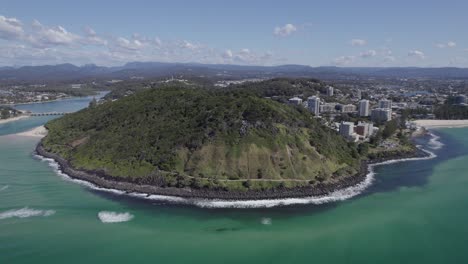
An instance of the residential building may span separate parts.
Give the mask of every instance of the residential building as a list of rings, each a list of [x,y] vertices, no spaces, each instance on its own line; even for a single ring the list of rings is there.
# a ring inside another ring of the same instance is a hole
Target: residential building
[[[366,117],[370,115],[370,111],[369,109],[370,105],[369,100],[361,100],[359,103],[359,116],[362,117]]]
[[[336,107],[337,110],[343,113],[351,113],[356,111],[356,106],[351,104],[343,105],[341,104],[337,104]]]
[[[387,108],[375,108],[377,109],[373,109],[371,115],[371,120],[374,122],[379,123],[383,123],[391,120],[392,114],[392,110]]]
[[[302,99],[297,97],[292,97],[294,98],[291,98],[288,100],[290,104],[295,105],[302,105],[303,100]]]
[[[316,96],[312,96],[308,98],[307,102],[309,111],[313,113],[316,116],[318,116],[320,112],[320,98]]]
[[[357,91],[356,95],[357,99],[361,100],[362,98],[362,94],[361,90],[357,90]]]
[[[366,138],[372,135],[373,134],[373,130],[374,128],[372,123],[361,122],[360,121],[356,127],[355,126],[355,131],[356,133],[364,138]]]
[[[380,100],[379,103],[379,108],[391,109],[392,107],[392,101],[390,100],[383,99],[385,100]]]
[[[334,94],[334,88],[332,86],[328,86],[326,91],[327,95],[327,96],[332,97]]]
[[[354,131],[354,123],[350,122],[341,122],[340,126],[339,127],[339,132],[343,137],[348,138],[353,135]]]
[[[335,110],[336,104],[330,103],[325,103],[327,104],[320,105],[320,113],[328,113],[335,112]]]

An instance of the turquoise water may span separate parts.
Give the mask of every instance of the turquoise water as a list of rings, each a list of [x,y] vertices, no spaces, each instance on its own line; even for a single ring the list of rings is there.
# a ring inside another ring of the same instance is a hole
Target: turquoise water
[[[0,263],[230,263],[468,263],[468,253],[465,249],[468,245],[468,129],[445,129],[437,132],[444,144],[442,148],[434,150],[438,157],[431,160],[406,162],[378,167],[374,184],[362,194],[349,200],[321,205],[306,205],[259,209],[210,209],[145,200],[91,190],[57,175],[48,163],[34,158],[31,153],[38,140],[11,135],[0,136]],[[97,215],[105,211],[117,213],[119,223],[104,223],[112,219],[112,215]],[[20,129],[2,126],[0,133],[7,134],[15,133]],[[35,120],[24,120],[23,128],[36,126]],[[421,139],[420,143],[428,147],[427,139]]]

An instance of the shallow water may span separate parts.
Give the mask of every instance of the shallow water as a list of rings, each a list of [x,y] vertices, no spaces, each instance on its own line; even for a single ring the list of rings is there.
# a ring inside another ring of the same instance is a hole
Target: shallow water
[[[33,157],[32,151],[38,139],[7,135],[0,138],[0,263],[257,263],[468,263],[468,253],[465,249],[468,244],[468,129],[447,129],[436,132],[444,146],[432,149],[428,137],[418,142],[439,156],[435,159],[392,164],[376,167],[374,183],[361,194],[349,200],[318,205],[298,205],[282,207],[250,209],[209,209],[186,205],[174,205],[164,201],[148,200],[92,190],[58,176],[48,164]],[[9,134],[37,126],[34,120],[22,120],[22,129],[0,126],[0,133]]]

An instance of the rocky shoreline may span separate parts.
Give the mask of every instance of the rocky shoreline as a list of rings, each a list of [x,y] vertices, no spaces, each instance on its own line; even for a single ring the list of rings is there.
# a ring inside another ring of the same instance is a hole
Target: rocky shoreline
[[[330,183],[321,183],[308,187],[284,188],[279,189],[258,191],[259,190],[249,190],[244,192],[240,192],[212,189],[200,189],[167,187],[161,187],[150,185],[145,185],[124,181],[119,178],[109,176],[99,172],[88,172],[77,170],[71,167],[68,161],[55,154],[45,151],[40,141],[36,148],[36,152],[41,156],[55,160],[59,165],[62,172],[75,179],[83,180],[91,183],[103,188],[112,189],[123,191],[130,193],[144,193],[150,195],[156,195],[173,196],[185,198],[217,199],[224,200],[257,200],[272,199],[299,198],[315,196],[325,196],[335,191],[354,186],[364,181],[369,171],[369,165],[379,163],[390,160],[424,157],[429,155],[427,153],[419,149],[412,153],[408,153],[362,162],[360,171],[354,175],[340,179],[338,182]]]

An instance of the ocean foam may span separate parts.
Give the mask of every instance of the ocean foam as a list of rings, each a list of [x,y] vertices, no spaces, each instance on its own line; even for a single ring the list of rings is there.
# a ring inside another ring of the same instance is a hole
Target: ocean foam
[[[432,133],[429,133],[429,134],[431,137],[428,144],[429,148],[434,149],[432,150],[437,150],[443,147],[444,145],[443,143],[439,141],[440,137]]]
[[[272,223],[272,219],[270,218],[262,218],[261,220],[261,224],[266,225],[271,225]]]
[[[91,189],[111,193],[118,195],[127,195],[133,197],[171,203],[194,205],[203,208],[268,208],[280,206],[296,205],[313,204],[318,205],[333,202],[337,202],[347,200],[360,194],[371,185],[374,180],[375,174],[374,169],[378,166],[410,161],[425,160],[429,160],[438,156],[435,153],[421,148],[421,146],[417,146],[429,155],[425,157],[421,157],[391,160],[379,163],[372,164],[368,166],[368,173],[362,182],[356,185],[343,189],[335,191],[327,195],[298,198],[271,199],[257,200],[233,200],[211,199],[185,198],[175,196],[155,195],[150,195],[143,193],[129,193],[120,190],[103,188],[86,181],[71,178],[60,170],[60,166],[55,160],[36,155],[38,159],[48,162],[49,166],[60,176],[64,179],[84,186]]]
[[[104,223],[116,223],[125,222],[129,221],[135,217],[131,214],[127,212],[123,213],[112,212],[108,211],[102,211],[98,213],[98,218]]]
[[[0,220],[3,219],[14,218],[12,217],[22,218],[35,217],[39,216],[46,217],[55,214],[55,210],[45,210],[31,209],[27,207],[24,207],[24,208],[5,211],[1,213],[0,214]]]
[[[0,187],[0,191],[3,191],[9,188],[9,185],[5,185],[5,186]]]

